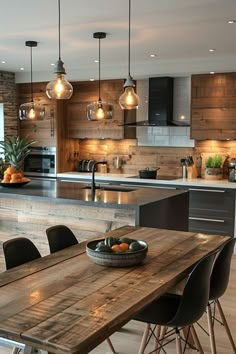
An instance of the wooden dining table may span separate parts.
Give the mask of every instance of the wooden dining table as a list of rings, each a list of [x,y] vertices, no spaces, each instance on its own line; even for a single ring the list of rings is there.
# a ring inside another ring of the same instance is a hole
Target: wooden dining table
[[[124,236],[134,239],[147,241],[148,245],[148,253],[143,263],[135,266],[115,268],[97,265],[86,255],[86,241],[82,243],[11,269],[0,274],[0,336],[26,344],[24,353],[33,353],[33,348],[39,348],[49,353],[78,354],[86,354],[129,321],[141,309],[174,286],[189,273],[192,266],[203,257],[221,246],[228,240],[228,236],[211,235],[162,229],[142,227],[125,226],[100,236],[101,239],[108,236],[119,237]]]

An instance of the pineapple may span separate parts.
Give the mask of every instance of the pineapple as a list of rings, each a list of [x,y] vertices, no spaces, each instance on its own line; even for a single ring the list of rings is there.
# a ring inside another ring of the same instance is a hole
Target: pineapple
[[[23,164],[25,157],[29,154],[30,150],[29,147],[33,144],[37,142],[33,140],[27,140],[28,136],[21,138],[18,136],[12,139],[6,138],[5,141],[0,141],[0,148],[2,148],[4,153],[6,162],[8,162],[12,168],[13,167],[17,172],[23,168]]]

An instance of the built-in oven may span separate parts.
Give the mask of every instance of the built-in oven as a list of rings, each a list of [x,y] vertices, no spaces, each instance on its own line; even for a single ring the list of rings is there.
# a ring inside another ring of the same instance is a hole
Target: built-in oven
[[[39,177],[46,178],[44,177],[52,178],[56,178],[56,147],[31,147],[31,150],[27,157],[25,158],[24,163],[24,174],[25,176],[34,177]]]

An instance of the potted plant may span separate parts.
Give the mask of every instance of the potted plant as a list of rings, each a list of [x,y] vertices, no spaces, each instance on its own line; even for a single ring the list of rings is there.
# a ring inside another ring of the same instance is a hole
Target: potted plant
[[[205,169],[205,179],[218,180],[223,178],[223,169],[222,167],[223,159],[221,155],[216,154],[216,155],[211,156],[206,160]]]

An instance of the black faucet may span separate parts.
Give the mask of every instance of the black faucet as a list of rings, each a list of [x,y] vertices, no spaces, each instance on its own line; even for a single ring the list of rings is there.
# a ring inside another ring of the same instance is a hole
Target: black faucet
[[[96,166],[100,164],[107,164],[107,161],[99,161],[95,163],[92,167],[92,175],[91,190],[93,196],[95,193],[96,186],[95,183],[95,176]]]

